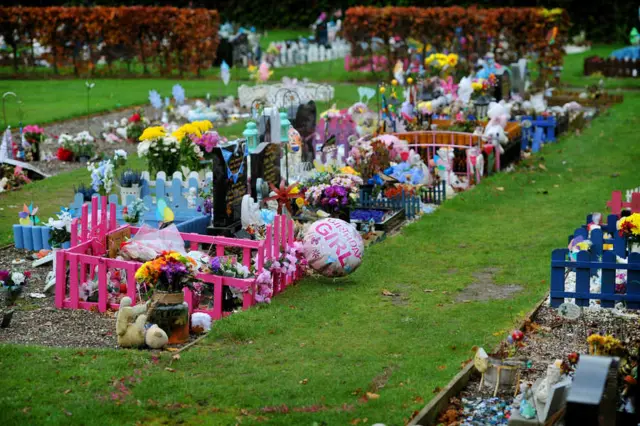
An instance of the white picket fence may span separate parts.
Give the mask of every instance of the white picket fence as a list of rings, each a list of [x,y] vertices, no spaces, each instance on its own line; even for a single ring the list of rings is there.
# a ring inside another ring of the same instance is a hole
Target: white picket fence
[[[263,54],[264,59],[273,67],[277,68],[286,67],[310,63],[329,61],[344,58],[351,53],[351,45],[342,39],[335,39],[332,43],[330,48],[314,43],[295,42],[291,43],[287,47],[287,42],[283,41],[277,42],[272,42],[272,44],[280,48],[280,54],[270,55],[265,52]]]

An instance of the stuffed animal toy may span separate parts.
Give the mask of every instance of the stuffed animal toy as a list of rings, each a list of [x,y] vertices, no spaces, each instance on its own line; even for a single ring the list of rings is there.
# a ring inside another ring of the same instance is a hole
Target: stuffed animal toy
[[[489,123],[485,129],[483,137],[484,141],[489,141],[495,148],[497,150],[502,154],[505,152],[502,146],[508,143],[508,139],[505,133],[503,128],[498,124],[493,124]]]
[[[476,175],[476,184],[480,182],[480,180],[484,173],[484,159],[482,155],[481,150],[475,146],[467,150],[467,156],[468,166],[471,173]]]
[[[168,341],[167,333],[154,324],[147,328],[147,317],[148,303],[131,306],[132,302],[130,297],[123,297],[121,301],[119,310],[116,319],[116,324],[117,342],[120,347],[125,348],[138,348],[146,345],[153,349],[161,349]]]
[[[139,347],[144,345],[145,341],[145,326],[147,318],[146,312],[147,310],[147,304],[143,304],[131,306],[132,302],[130,297],[123,297],[121,301],[116,320],[116,324],[117,342],[120,347]]]
[[[152,324],[146,331],[144,338],[144,342],[149,348],[154,349],[160,349],[165,346],[168,342],[168,337],[165,331],[163,330],[155,324]]]

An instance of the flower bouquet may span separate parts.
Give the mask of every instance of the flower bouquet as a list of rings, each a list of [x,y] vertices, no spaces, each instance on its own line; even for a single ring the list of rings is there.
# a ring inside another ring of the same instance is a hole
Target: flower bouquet
[[[147,322],[156,324],[169,335],[169,343],[183,343],[187,341],[189,334],[189,315],[188,308],[184,302],[183,288],[194,290],[194,286],[196,270],[196,262],[191,258],[176,252],[163,252],[160,256],[143,264],[134,275],[139,287],[140,294],[151,295],[152,302]]]
[[[211,151],[213,148],[212,143],[215,142],[215,136],[205,133],[214,127],[208,119],[191,123],[187,123],[176,130],[172,134],[179,142],[180,147],[179,152],[180,161],[181,165],[191,170],[200,170],[200,162],[204,157],[201,147],[196,141],[202,139],[209,144]]]
[[[74,136],[67,134],[62,134],[58,139],[59,148],[57,154],[58,159],[62,161],[72,161],[76,160],[82,162],[87,162],[95,153],[94,137],[87,131],[83,131]]]
[[[207,267],[210,273],[216,275],[232,278],[241,279],[245,279],[254,277],[254,267],[248,267],[237,261],[237,256],[218,256],[210,258]],[[243,301],[244,295],[248,288],[243,289],[230,285],[223,285],[223,295],[222,306],[224,311],[232,311],[241,306]]]
[[[126,137],[128,141],[134,143],[138,141],[149,121],[143,116],[143,110],[138,110],[129,117],[126,121],[125,125],[126,133]]]
[[[440,76],[451,75],[455,71],[455,67],[457,66],[459,58],[457,54],[452,53],[447,55],[442,53],[433,53],[424,59],[425,67],[425,74],[429,76]]]
[[[92,186],[94,191],[104,196],[109,194],[113,186],[114,176],[114,166],[111,160],[105,160],[96,165],[93,163],[88,164],[87,170],[91,172]]]
[[[36,125],[29,125],[24,127],[23,132],[24,140],[29,146],[25,148],[25,154],[26,160],[31,161],[40,161],[40,145],[44,138],[44,129]]]
[[[7,164],[2,164],[0,167],[0,193],[8,191],[14,190],[26,184],[31,182],[31,180],[26,174],[20,166],[14,166]]]
[[[134,225],[138,224],[144,213],[150,210],[145,205],[142,199],[138,198],[127,206],[123,207],[123,219],[128,223]]]
[[[7,294],[6,301],[7,306],[11,306],[14,305],[17,299],[21,295],[23,289],[27,284],[28,280],[31,276],[31,272],[26,272],[22,273],[18,272],[11,272],[7,270],[0,270],[0,285]]]
[[[626,217],[622,217],[617,223],[617,228],[620,236],[626,238],[630,252],[640,252],[640,213],[634,213]]]
[[[52,248],[61,248],[63,244],[70,241],[71,237],[70,230],[71,232],[72,215],[68,209],[63,208],[60,213],[56,215],[58,219],[49,218],[48,222],[44,225],[50,228],[49,240],[48,241]]]
[[[148,167],[151,173],[163,171],[169,176],[179,169],[180,161],[180,141],[172,135],[168,135],[163,126],[147,127],[139,138],[140,142],[137,148],[138,156],[147,159]]]

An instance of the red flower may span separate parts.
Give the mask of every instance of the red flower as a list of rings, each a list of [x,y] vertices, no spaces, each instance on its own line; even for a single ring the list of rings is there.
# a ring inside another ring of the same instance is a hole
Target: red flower
[[[74,154],[73,152],[62,147],[60,147],[57,152],[57,158],[61,161],[66,161],[68,162],[73,161]]]
[[[400,153],[400,156],[403,162],[406,162],[408,160],[409,156],[409,152],[405,151]]]
[[[135,113],[129,118],[129,122],[136,123],[140,121],[141,121],[141,116],[139,113]]]
[[[27,279],[31,278],[31,274],[32,275],[30,271],[26,271],[25,270],[24,275]]]

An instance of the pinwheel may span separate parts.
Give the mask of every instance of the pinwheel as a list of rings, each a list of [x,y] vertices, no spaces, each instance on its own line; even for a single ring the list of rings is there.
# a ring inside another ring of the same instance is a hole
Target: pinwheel
[[[22,225],[32,225],[34,226],[40,223],[40,219],[37,215],[38,207],[33,208],[33,202],[27,207],[26,203],[23,206],[23,211],[19,213],[19,223]]]
[[[272,184],[270,184],[270,188],[276,195],[263,199],[266,202],[274,200],[278,202],[278,214],[282,214],[284,205],[291,215],[293,215],[291,204],[291,200],[302,197],[304,195],[298,191],[294,192],[294,190],[297,186],[297,184],[293,184],[285,187],[285,180],[282,178],[279,188],[276,187]]]
[[[168,206],[165,200],[161,198],[157,202],[156,212],[156,216],[157,220],[161,223],[160,229],[161,229],[169,225],[174,221],[175,217],[173,212]]]

